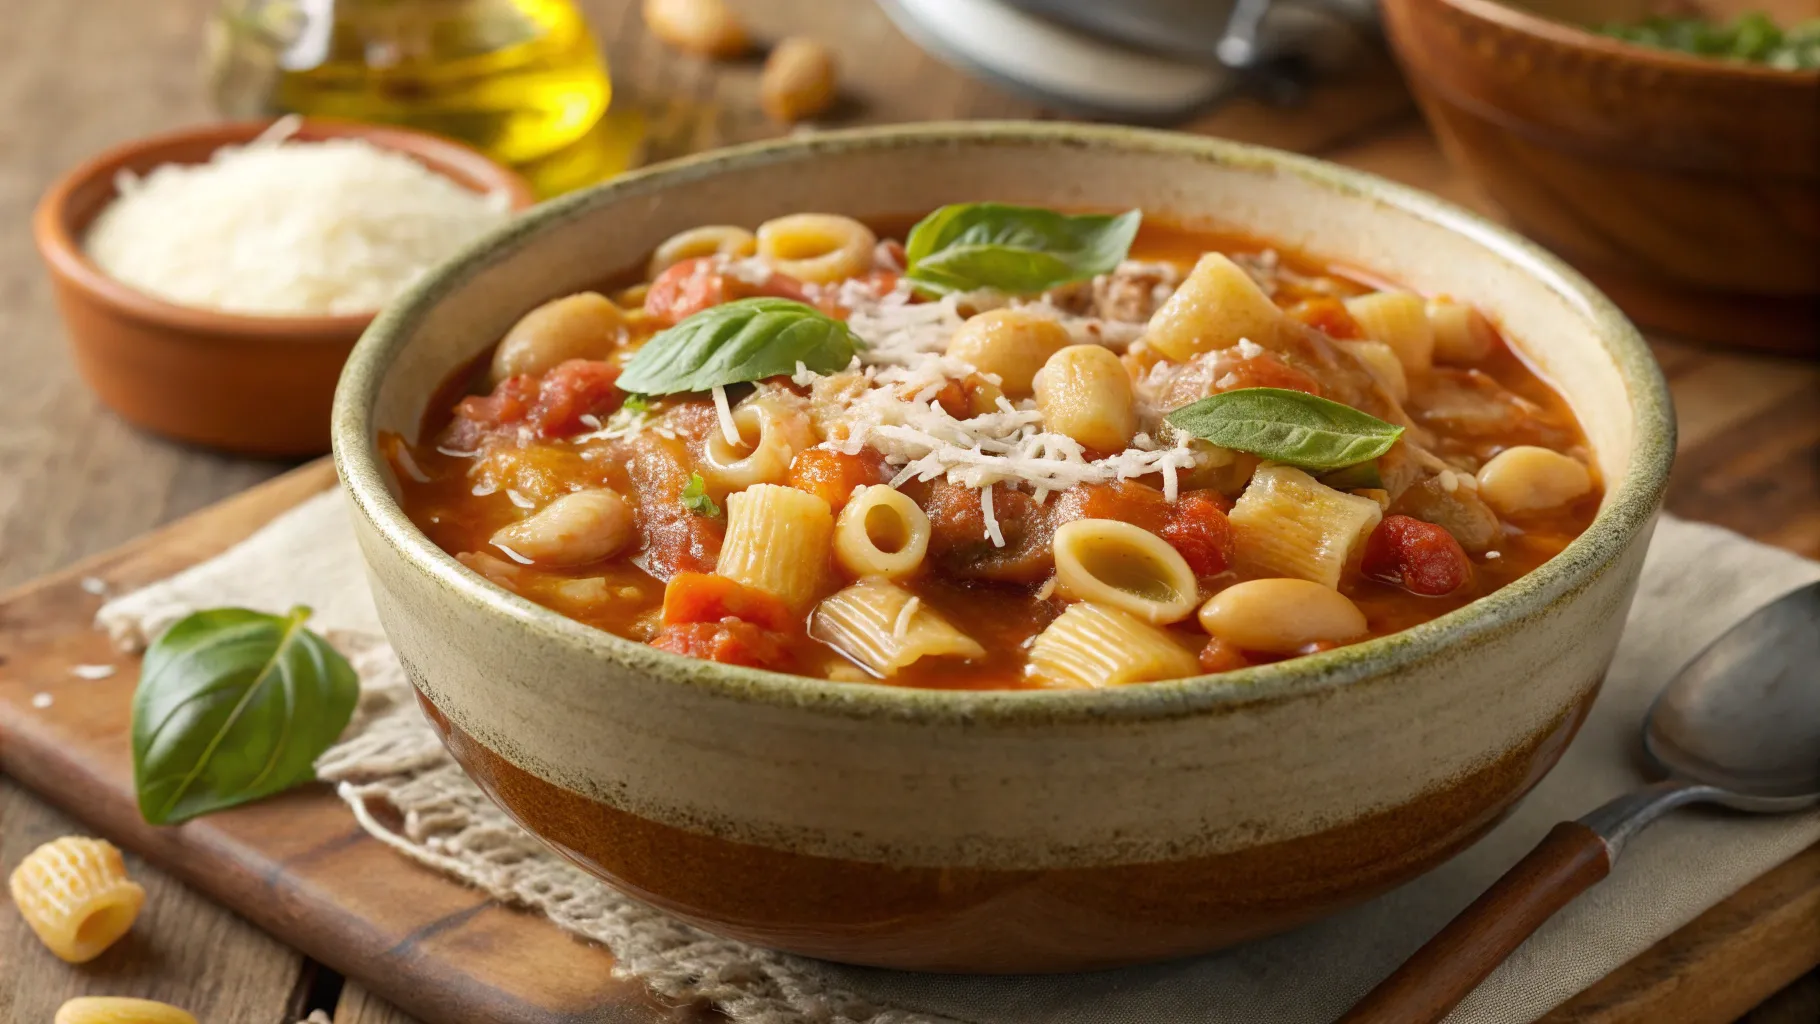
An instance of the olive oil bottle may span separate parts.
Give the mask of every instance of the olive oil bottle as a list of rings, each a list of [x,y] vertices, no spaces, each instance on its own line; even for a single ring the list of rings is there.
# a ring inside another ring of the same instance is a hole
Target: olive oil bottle
[[[611,92],[606,66],[574,0],[223,0],[209,32],[208,73],[216,105],[230,117],[290,113],[400,124],[457,138],[506,163],[520,164],[551,154],[585,136],[607,110]]]

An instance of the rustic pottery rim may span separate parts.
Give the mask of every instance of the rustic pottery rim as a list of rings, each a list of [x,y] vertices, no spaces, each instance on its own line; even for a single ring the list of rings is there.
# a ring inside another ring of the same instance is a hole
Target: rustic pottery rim
[[[1223,713],[1376,679],[1394,684],[1394,670],[1445,648],[1477,645],[1499,630],[1518,627],[1609,571],[1635,537],[1648,531],[1665,490],[1676,430],[1666,382],[1639,332],[1609,300],[1561,260],[1511,231],[1427,193],[1308,157],[1231,141],[1139,128],[1017,121],[974,121],[862,128],[743,145],[657,165],[548,203],[483,237],[431,272],[381,312],[353,350],[337,389],[331,425],[334,456],[343,488],[380,539],[449,598],[481,606],[512,621],[541,640],[575,648],[628,670],[707,690],[726,698],[851,718],[883,717],[964,724],[1147,721]],[[386,484],[370,415],[383,381],[414,324],[445,297],[479,273],[526,248],[545,229],[625,198],[661,192],[668,186],[745,168],[856,149],[914,149],[968,142],[1003,142],[1034,147],[1112,149],[1140,158],[1148,154],[1187,157],[1237,169],[1292,175],[1354,200],[1393,208],[1470,238],[1543,282],[1584,315],[1619,369],[1632,409],[1634,436],[1627,470],[1589,528],[1546,564],[1490,595],[1411,629],[1320,654],[1214,675],[1100,690],[929,690],[880,684],[836,682],[697,660],[664,652],[577,622],[488,582],[432,543],[405,515]]]
[[[88,257],[70,220],[69,202],[87,187],[113,176],[138,158],[213,140],[218,148],[246,144],[275,124],[279,118],[204,123],[128,140],[93,155],[61,175],[43,195],[33,213],[33,235],[42,259],[57,273],[111,309],[143,323],[196,335],[277,342],[344,344],[372,322],[377,312],[318,316],[231,313],[178,304],[147,293],[110,276]],[[341,119],[312,117],[303,119],[298,130],[315,138],[361,138],[379,147],[430,160],[432,172],[448,177],[442,166],[451,167],[506,194],[513,212],[535,204],[536,196],[522,176],[476,150],[455,140],[413,129]]]
[[[1560,46],[1589,51],[1613,58],[1654,65],[1663,70],[1680,73],[1782,83],[1820,82],[1820,69],[1781,69],[1754,62],[1736,61],[1651,47],[1596,33],[1576,24],[1551,19],[1518,5],[1497,0],[1440,0],[1468,15],[1511,31],[1535,37]]]

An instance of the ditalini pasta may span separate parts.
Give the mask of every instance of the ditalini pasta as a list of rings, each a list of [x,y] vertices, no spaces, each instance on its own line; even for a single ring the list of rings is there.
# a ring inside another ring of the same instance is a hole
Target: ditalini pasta
[[[757,484],[727,497],[727,528],[715,570],[719,575],[774,596],[790,608],[805,608],[812,604],[825,576],[834,522],[828,503],[817,495],[789,487],[771,484]]]
[[[151,1000],[120,997],[79,997],[67,1001],[58,1009],[52,1024],[197,1024],[196,1018],[188,1012],[175,1006]]]
[[[72,963],[83,963],[96,958],[130,929],[144,902],[144,890],[128,878],[120,850],[103,840],[68,836],[44,844],[26,856],[10,875],[10,891],[14,904],[38,938],[55,956]]]
[[[1381,519],[1382,510],[1375,500],[1329,488],[1298,468],[1277,465],[1258,469],[1230,514],[1241,571],[1254,578],[1285,577],[1312,581],[1334,589],[1339,587],[1343,571]]]
[[[912,575],[921,567],[926,556],[931,531],[928,516],[914,501],[897,489],[883,485],[872,485],[854,493],[844,506],[837,521],[834,541],[836,557],[847,572],[857,577],[878,576],[895,579]]]
[[[875,676],[889,677],[918,660],[931,657],[980,658],[986,650],[911,593],[880,577],[867,577],[824,599],[815,610],[809,632]]]
[[[1197,667],[1196,657],[1171,634],[1118,609],[1088,602],[1074,603],[1036,637],[1031,647],[1028,673],[1040,686],[1062,688],[1086,688],[1122,685],[1192,675]]]
[[[910,222],[863,222],[837,212],[795,211],[758,224],[707,224],[660,240],[641,279],[602,280],[596,289],[525,306],[488,360],[437,393],[462,397],[429,413],[419,437],[383,436],[407,515],[478,577],[590,625],[673,654],[857,685],[985,689],[1123,685],[1235,670],[1384,636],[1457,608],[1517,579],[1559,552],[1592,521],[1603,495],[1596,459],[1570,410],[1468,300],[1385,286],[1304,255],[1174,227],[1147,211],[1089,215],[993,203],[957,203]]]

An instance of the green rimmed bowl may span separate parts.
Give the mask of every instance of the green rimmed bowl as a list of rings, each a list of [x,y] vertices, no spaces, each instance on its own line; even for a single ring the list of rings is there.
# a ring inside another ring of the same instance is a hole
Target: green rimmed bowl
[[[532,833],[623,891],[722,934],[828,959],[910,969],[988,972],[1076,970],[1190,954],[1280,931],[1388,889],[1434,866],[1478,837],[1554,764],[1593,701],[1623,625],[1673,455],[1673,417],[1663,379],[1635,329],[1583,279],[1534,245],[1430,196],[1316,161],[1258,148],[1162,132],[1073,125],[968,123],[840,132],[734,149],[651,169],[538,208],[439,269],[379,317],[350,358],[333,412],[334,450],[381,617],[432,721],[467,772]],[[412,437],[437,386],[539,302],[598,283],[680,229],[816,209],[874,218],[982,198],[1060,206],[1138,207],[1185,223],[1241,232],[1480,304],[1573,404],[1608,482],[1606,503],[1590,530],[1538,571],[1487,598],[1406,632],[1302,659],[1216,676],[1100,691],[943,692],[813,680],[680,658],[581,625],[489,584],[436,547],[403,515],[375,440],[383,430]]]

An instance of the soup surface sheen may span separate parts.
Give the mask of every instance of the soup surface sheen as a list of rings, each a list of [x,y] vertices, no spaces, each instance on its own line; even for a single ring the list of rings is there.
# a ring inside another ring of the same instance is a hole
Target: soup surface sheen
[[[556,300],[525,316],[486,360],[451,380],[426,414],[419,442],[382,437],[407,513],[434,542],[490,581],[584,623],[679,654],[836,680],[964,689],[1107,686],[1226,671],[1404,630],[1495,591],[1554,556],[1594,518],[1601,492],[1591,454],[1571,411],[1471,306],[1383,287],[1366,276],[1241,239],[1146,223],[1092,275],[1025,293],[928,285],[914,236],[909,247],[848,218],[797,214],[759,227],[688,231],[658,249],[645,282]],[[649,382],[652,357],[686,348],[725,370],[736,347],[760,363],[800,352],[823,364],[699,391],[629,396],[620,381]],[[1322,434],[1332,405],[1367,414]],[[1218,394],[1197,420],[1164,418]]]

